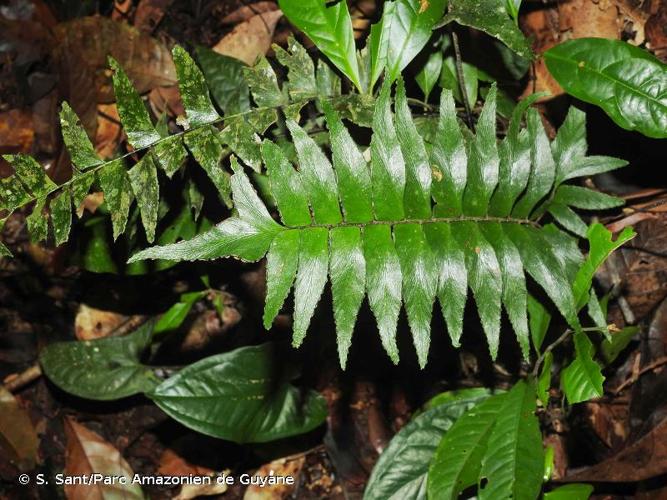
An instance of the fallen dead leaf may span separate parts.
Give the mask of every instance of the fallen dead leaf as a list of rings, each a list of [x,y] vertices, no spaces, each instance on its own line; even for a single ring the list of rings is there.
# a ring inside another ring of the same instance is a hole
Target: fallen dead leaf
[[[274,11],[278,9],[277,3],[271,1],[262,1],[249,5],[242,6],[226,16],[219,22],[224,25],[235,25],[243,22],[256,15],[271,11]]]
[[[75,334],[78,340],[93,340],[106,337],[128,320],[128,317],[114,312],[101,310],[90,307],[84,304],[80,304],[75,320]]]
[[[96,433],[68,417],[64,423],[65,432],[67,440],[64,475],[69,476],[79,476],[97,473],[109,477],[126,477],[126,484],[119,484],[107,485],[103,484],[87,485],[64,485],[64,491],[68,500],[102,500],[108,498],[121,498],[125,500],[138,499],[144,500],[144,496],[140,487],[136,484],[131,484],[134,473],[129,465],[120,452]]]
[[[0,384],[0,447],[20,470],[32,470],[37,462],[37,457],[39,442],[36,431],[27,413],[19,404],[15,397]]]
[[[145,33],[152,33],[159,24],[164,16],[167,10],[173,2],[173,0],[140,0],[135,12],[134,19],[134,26],[139,30]]]
[[[122,128],[120,122],[120,118],[117,109],[116,104],[98,104],[97,109],[97,130],[94,143],[96,151],[101,158],[106,159],[110,159],[114,157],[121,139],[122,133]]]
[[[285,458],[273,461],[260,467],[253,476],[266,478],[271,477],[289,477],[293,478],[293,485],[279,484],[274,485],[266,484],[265,486],[255,485],[250,485],[246,490],[244,496],[244,500],[280,500],[288,498],[294,493],[298,483],[298,479],[305,462],[305,456],[302,455],[294,458]]]
[[[17,109],[13,109],[6,112],[0,113],[0,153],[16,153],[21,152],[25,153],[30,152],[34,138],[34,132],[32,114],[31,112]]]
[[[217,53],[238,59],[249,65],[253,65],[259,56],[263,55],[270,49],[276,25],[282,16],[282,11],[276,10],[256,15],[241,23],[236,26],[233,31],[223,37],[212,49]]]
[[[160,458],[157,475],[174,476],[217,476],[216,472],[211,469],[205,467],[194,465],[188,462],[171,449],[166,449]],[[225,483],[218,484],[214,479],[210,485],[204,485],[184,484],[179,493],[173,500],[189,500],[199,496],[212,495],[218,495],[227,491],[228,487]],[[230,471],[225,471],[226,475]]]

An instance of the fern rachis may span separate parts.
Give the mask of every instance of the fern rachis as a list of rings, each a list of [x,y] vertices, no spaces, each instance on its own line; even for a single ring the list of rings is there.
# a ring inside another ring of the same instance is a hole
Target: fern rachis
[[[571,236],[551,224],[541,227],[536,220],[556,202],[566,207],[577,202],[561,184],[565,179],[589,174],[591,159],[584,156],[585,140],[577,129],[582,115],[572,110],[556,141],[550,145],[536,110],[529,110],[526,130],[518,125],[529,102],[518,107],[506,138],[498,146],[495,127],[495,89],[490,93],[480,118],[476,135],[462,130],[457,122],[451,93],[443,91],[437,141],[432,146],[425,144],[413,123],[403,85],[399,83],[393,116],[390,84],[385,84],[375,106],[370,163],[366,161],[335,111],[323,103],[330,134],[331,161],[296,122],[287,120],[300,167],[295,169],[278,146],[267,140],[262,143],[262,156],[281,221],[276,223],[235,159],[230,188],[237,213],[205,234],[177,244],[150,248],[134,256],[132,260],[155,258],[175,260],[213,259],[230,255],[251,262],[267,256],[267,295],[264,322],[268,329],[293,286],[295,299],[293,343],[300,345],[326,283],[330,279],[341,364],[345,364],[355,320],[365,296],[376,318],[382,343],[393,361],[397,362],[396,331],[400,308],[404,306],[421,366],[427,364],[432,310],[437,297],[453,343],[458,346],[468,287],[472,291],[493,358],[498,352],[501,310],[504,306],[525,356],[529,355],[526,273],[541,285],[571,326],[578,328],[577,305],[572,290],[573,274],[583,259]],[[595,208],[619,206],[620,200],[595,192]],[[597,159],[599,170],[622,166],[615,159]]]

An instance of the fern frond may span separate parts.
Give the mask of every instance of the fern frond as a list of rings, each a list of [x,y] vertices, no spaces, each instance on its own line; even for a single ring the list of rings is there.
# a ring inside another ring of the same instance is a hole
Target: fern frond
[[[579,111],[571,111],[556,140],[550,144],[536,110],[528,109],[527,128],[519,126],[530,100],[518,106],[504,141],[497,143],[495,117],[495,88],[490,92],[474,135],[458,124],[451,92],[443,91],[436,142],[429,147],[420,136],[410,112],[403,84],[399,82],[393,113],[390,85],[385,84],[376,103],[370,148],[372,157],[368,163],[333,108],[322,101],[330,136],[332,162],[295,121],[287,121],[300,165],[297,171],[276,145],[266,139],[261,147],[271,189],[282,223],[274,221],[235,160],[231,187],[238,214],[190,241],[144,250],[130,260],[150,259],[191,260],[232,256],[251,262],[267,256],[267,293],[264,323],[268,329],[293,286],[295,299],[293,344],[300,345],[328,279],[331,284],[341,366],[345,365],[356,317],[365,296],[376,318],[382,343],[392,360],[397,363],[396,329],[401,307],[405,309],[420,364],[425,366],[429,350],[431,315],[437,297],[453,344],[459,345],[468,288],[472,292],[493,359],[498,354],[501,308],[505,308],[525,357],[529,352],[526,275],[540,285],[572,327],[579,328],[577,299],[571,285],[583,258],[573,237],[552,224],[540,226],[538,218],[556,204],[585,208],[619,206],[620,200],[589,191],[591,202],[582,203],[579,188],[560,184],[565,180],[589,173],[593,163],[600,169],[618,168],[623,163],[613,159],[594,161],[585,157],[586,143],[581,131]]]
[[[48,206],[50,212],[56,244],[66,241],[71,227],[71,202],[77,208],[94,182],[98,180],[112,215],[114,239],[124,232],[131,204],[136,199],[148,241],[153,243],[158,219],[159,191],[158,168],[170,178],[179,170],[190,153],[205,171],[219,192],[222,201],[231,207],[229,172],[222,167],[222,160],[233,152],[252,168],[259,172],[262,163],[260,139],[257,134],[276,122],[280,108],[287,117],[298,120],[301,108],[316,98],[329,100],[347,116],[361,123],[369,116],[372,104],[360,97],[340,96],[340,82],[329,66],[320,61],[316,72],[312,60],[303,47],[291,38],[288,51],[278,48],[278,58],[289,70],[288,80],[281,90],[274,70],[264,57],[255,66],[244,70],[256,107],[221,117],[213,105],[203,73],[185,50],[176,45],[173,55],[186,116],[182,118],[183,131],[164,137],[157,131],[140,96],[119,64],[110,57],[109,64],[113,72],[113,84],[120,119],[133,151],[118,158],[106,161],[99,157],[74,111],[64,102],[60,115],[63,138],[74,168],[72,178],[58,187],[47,177],[38,162],[26,155],[4,156],[15,167],[16,175],[1,181],[0,208],[9,212],[35,201],[35,209],[27,222],[33,241],[40,241],[48,236]],[[128,170],[129,156],[144,152],[142,159]],[[367,109],[358,116],[351,116],[348,111],[351,107]],[[0,251],[7,255],[8,250],[1,246]]]

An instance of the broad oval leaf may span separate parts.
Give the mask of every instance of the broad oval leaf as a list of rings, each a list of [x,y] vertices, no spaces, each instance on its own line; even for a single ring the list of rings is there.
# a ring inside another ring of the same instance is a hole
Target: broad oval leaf
[[[208,357],[186,367],[147,394],[157,405],[173,418],[188,427],[208,435],[241,443],[270,441],[303,433],[313,429],[323,423],[327,414],[326,404],[323,398],[313,391],[303,392],[290,384],[288,375],[280,371],[285,368],[284,354],[271,343],[258,346],[246,347],[222,354]]]
[[[635,130],[649,137],[660,138],[667,138],[667,66],[646,51],[622,41],[597,38],[580,38],[562,43],[545,52],[544,56],[548,69],[561,86],[570,94],[581,100],[599,106],[621,127],[628,130]]]
[[[124,337],[112,337],[89,341],[61,342],[50,344],[40,354],[40,363],[45,374],[55,385],[68,392],[87,399],[104,400],[112,400],[151,390],[159,384],[159,380],[153,373],[151,368],[140,363],[140,356],[150,342],[154,324],[152,321],[146,323],[134,332]]]
[[[490,393],[489,389],[479,388],[447,392],[435,397],[429,404],[427,410],[418,415],[395,435],[376,463],[365,489],[364,500],[419,500],[425,497],[426,491],[427,474],[432,457],[441,438],[452,426],[462,414],[488,397]]]

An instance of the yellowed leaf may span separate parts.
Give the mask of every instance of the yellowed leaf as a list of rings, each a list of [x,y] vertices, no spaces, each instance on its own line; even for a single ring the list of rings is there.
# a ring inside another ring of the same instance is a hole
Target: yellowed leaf
[[[253,16],[246,21],[237,25],[234,30],[221,39],[212,49],[217,53],[238,59],[249,65],[253,65],[259,56],[264,55],[269,49],[271,45],[276,25],[279,20],[282,16],[282,11],[276,10],[263,13]]]
[[[249,486],[244,493],[244,500],[283,500],[291,497],[297,487],[299,474],[300,474],[305,462],[305,456],[302,455],[294,458],[285,458],[276,460],[260,467],[253,476],[263,478],[267,483],[263,485],[255,484]],[[292,478],[292,484],[287,484],[282,478]],[[278,484],[271,484],[270,478],[274,478]]]

